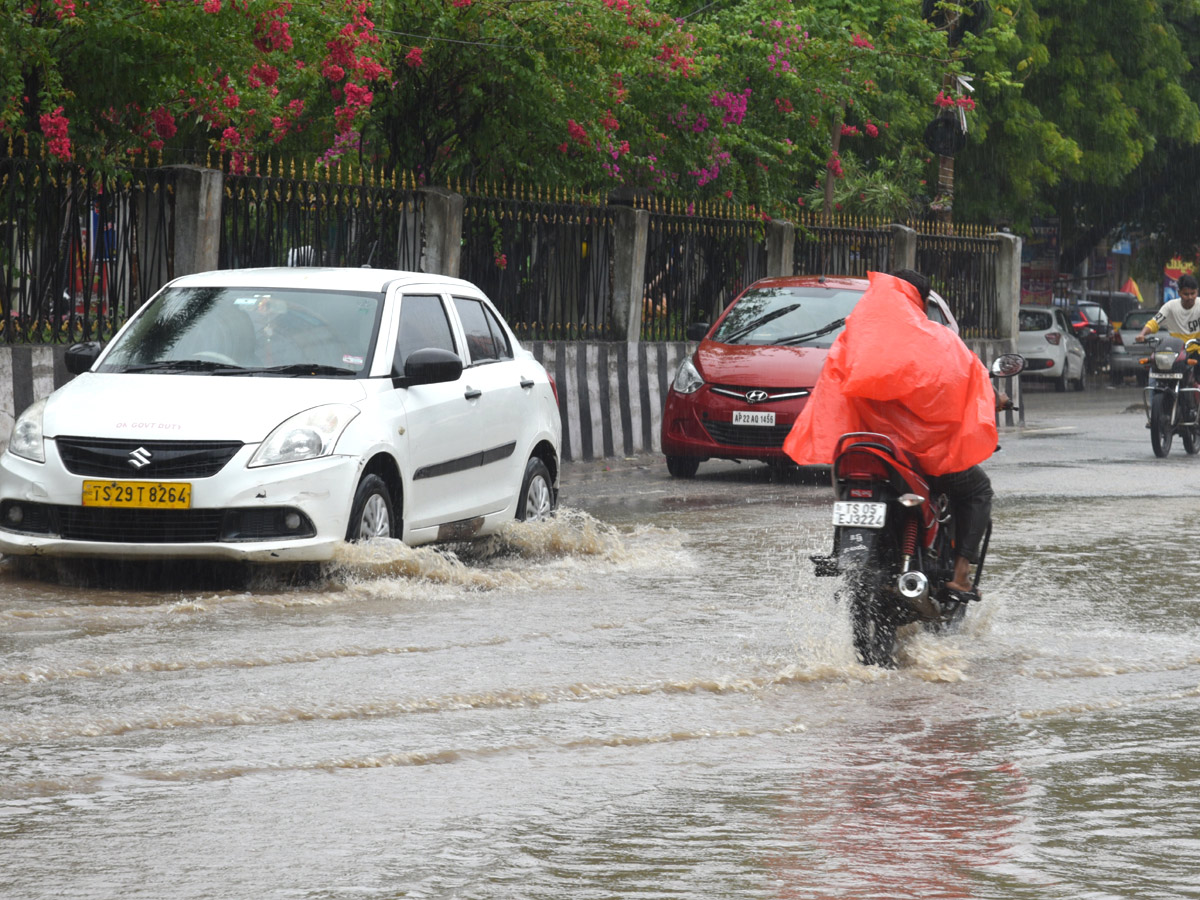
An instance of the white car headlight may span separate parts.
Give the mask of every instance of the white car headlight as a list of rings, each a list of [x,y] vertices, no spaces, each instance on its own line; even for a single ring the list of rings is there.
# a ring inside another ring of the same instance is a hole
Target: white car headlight
[[[677,393],[689,394],[694,392],[704,385],[704,381],[690,358],[683,361],[680,365],[673,383],[673,388]]]
[[[18,456],[41,463],[45,463],[45,456],[43,436],[43,413],[46,403],[46,398],[37,401],[23,411],[16,421],[8,445],[8,450]]]
[[[249,467],[265,466],[317,458],[331,454],[339,438],[347,426],[360,412],[357,408],[344,404],[332,404],[311,409],[293,416],[276,427],[263,442],[248,463]]]

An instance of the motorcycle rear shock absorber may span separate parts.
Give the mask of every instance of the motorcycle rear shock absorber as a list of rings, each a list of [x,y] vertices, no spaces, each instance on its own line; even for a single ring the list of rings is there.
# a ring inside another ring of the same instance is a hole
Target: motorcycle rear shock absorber
[[[918,525],[917,514],[915,511],[909,513],[904,524],[904,528],[901,547],[903,556],[906,562],[914,556],[916,552],[918,533]]]

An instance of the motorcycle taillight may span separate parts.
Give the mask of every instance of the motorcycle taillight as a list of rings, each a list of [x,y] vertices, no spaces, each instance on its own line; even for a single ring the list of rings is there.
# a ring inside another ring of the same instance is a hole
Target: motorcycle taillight
[[[837,478],[848,480],[863,480],[883,478],[888,477],[888,469],[881,459],[872,453],[864,452],[856,452],[852,450],[845,453],[837,460],[835,474]]]

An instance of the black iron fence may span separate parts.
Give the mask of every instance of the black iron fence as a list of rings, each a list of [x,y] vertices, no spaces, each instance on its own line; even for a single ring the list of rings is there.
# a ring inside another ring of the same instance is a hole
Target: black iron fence
[[[174,174],[169,168],[137,169],[120,175],[85,173],[47,159],[15,158],[0,157],[0,338],[4,343],[55,343],[108,338],[122,322],[172,276]]]
[[[220,269],[259,266],[364,266],[419,271],[424,245],[424,209],[420,195],[413,189],[372,180],[339,181],[302,172],[225,176],[221,217]]]
[[[497,306],[519,338],[535,340],[612,339],[613,264],[613,214],[607,206],[575,202],[561,196],[554,198],[522,196],[499,197],[468,194],[464,199],[461,277],[478,285]]]
[[[676,341],[686,339],[687,324],[697,321],[712,322],[744,288],[767,273],[767,252],[762,220],[651,211],[645,263],[641,339],[653,341]]]
[[[45,159],[15,158],[0,157],[0,331],[4,342],[59,342],[106,337],[174,274],[176,175],[172,168],[135,169],[120,176],[87,174]],[[489,295],[521,338],[535,340],[612,339],[624,336],[626,325],[614,319],[614,256],[618,240],[615,209],[596,199],[513,190],[457,189],[464,199],[459,272]],[[316,174],[270,164],[264,172],[224,176],[218,261],[220,268],[278,265],[372,266],[421,272],[425,263],[428,219],[424,192],[409,178],[384,180],[370,173]],[[766,223],[752,211],[713,204],[697,209],[652,199],[644,202],[649,220],[641,302],[642,340],[683,341],[689,322],[713,320],[745,287],[767,273]],[[997,268],[999,242],[979,228],[948,234],[926,223],[909,224],[917,230],[916,267],[929,274],[958,317],[965,338],[993,338],[999,336]],[[894,230],[886,224],[839,220],[828,226],[802,221],[796,226],[794,273],[864,276],[869,270],[887,270],[893,253]]]
[[[916,268],[931,278],[934,288],[947,302],[958,321],[963,338],[993,339],[1000,335],[997,270],[1000,248],[1000,240],[980,235],[919,234],[917,238]]]
[[[825,226],[799,224],[797,228],[794,252],[794,273],[798,275],[836,275],[865,277],[868,271],[888,271],[892,249],[892,231],[889,227],[867,226]]]

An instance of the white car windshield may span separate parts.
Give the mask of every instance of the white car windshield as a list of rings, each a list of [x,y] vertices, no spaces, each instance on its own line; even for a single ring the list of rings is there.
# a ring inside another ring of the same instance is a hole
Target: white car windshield
[[[368,369],[383,304],[383,294],[307,290],[222,287],[183,287],[165,289],[114,342],[97,371],[276,375],[297,376],[364,376]]]
[[[862,296],[862,291],[815,288],[764,288],[749,291],[740,298],[722,322],[713,337],[716,341],[729,344],[770,345],[807,345],[828,347],[844,326],[844,320]]]

